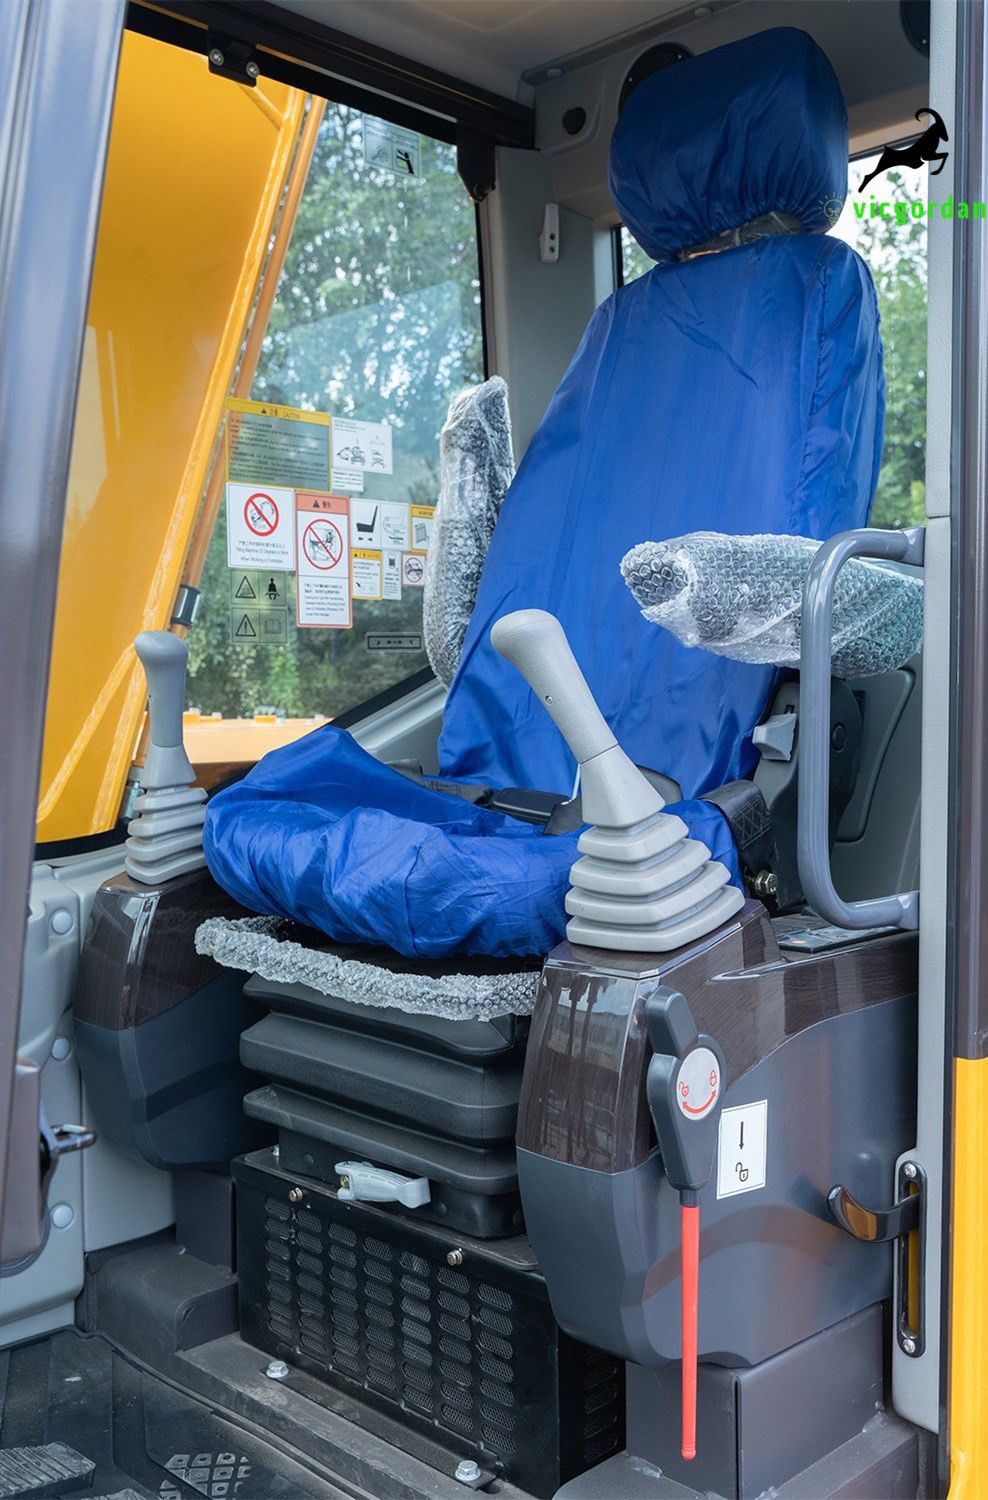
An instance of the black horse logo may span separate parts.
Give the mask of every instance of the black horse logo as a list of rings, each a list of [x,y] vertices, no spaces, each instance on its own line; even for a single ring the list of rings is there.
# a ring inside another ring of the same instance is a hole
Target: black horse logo
[[[946,127],[937,111],[927,108],[918,110],[915,117],[918,121],[924,114],[934,121],[911,145],[903,147],[886,146],[883,150],[877,166],[862,182],[858,192],[863,192],[865,188],[875,177],[892,168],[899,167],[920,168],[923,163],[937,163],[936,167],[931,167],[930,175],[938,175],[946,162],[949,153],[939,151],[938,147],[949,139]]]

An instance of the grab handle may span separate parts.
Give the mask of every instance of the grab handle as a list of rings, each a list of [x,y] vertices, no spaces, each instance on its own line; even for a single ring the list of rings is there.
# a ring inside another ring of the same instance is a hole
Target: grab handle
[[[914,890],[884,897],[847,902],[838,894],[833,881],[830,859],[830,724],[833,595],[839,570],[848,559],[861,556],[916,565],[923,564],[925,529],[918,527],[894,532],[870,528],[843,533],[821,545],[809,569],[803,590],[798,779],[798,819],[797,856],[800,879],[807,901],[819,915],[839,927],[853,929],[890,926],[913,930],[918,926],[919,892]]]

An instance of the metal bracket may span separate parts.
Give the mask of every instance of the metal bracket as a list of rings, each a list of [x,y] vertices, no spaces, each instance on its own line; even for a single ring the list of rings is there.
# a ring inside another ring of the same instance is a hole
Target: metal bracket
[[[854,1238],[867,1243],[895,1243],[896,1271],[896,1296],[895,1321],[897,1342],[903,1353],[914,1359],[925,1350],[925,1305],[924,1246],[926,1229],[927,1178],[922,1168],[915,1161],[905,1161],[899,1166],[896,1182],[897,1199],[889,1208],[871,1209],[862,1204],[842,1185],[834,1186],[828,1195],[828,1204],[835,1222]],[[913,1232],[919,1235],[918,1255],[910,1256],[910,1236]],[[911,1295],[911,1276],[915,1295]]]
[[[455,138],[457,171],[473,202],[480,204],[496,186],[495,149],[493,138],[461,125],[457,125]]]
[[[201,590],[189,584],[182,584],[179,588],[171,617],[170,623],[181,627],[190,628],[194,625],[198,615],[201,598]]]
[[[210,29],[207,38],[207,56],[210,72],[249,87],[255,87],[261,72],[259,60],[252,44]]]

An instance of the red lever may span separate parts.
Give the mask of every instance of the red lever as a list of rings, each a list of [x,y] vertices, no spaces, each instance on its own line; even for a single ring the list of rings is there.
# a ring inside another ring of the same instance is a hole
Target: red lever
[[[696,1455],[697,1363],[698,1337],[699,1220],[700,1207],[681,1203],[682,1363],[682,1458],[687,1461],[693,1460]]]

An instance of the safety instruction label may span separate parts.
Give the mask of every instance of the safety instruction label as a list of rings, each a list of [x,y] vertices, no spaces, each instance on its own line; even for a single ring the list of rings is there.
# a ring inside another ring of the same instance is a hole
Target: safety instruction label
[[[420,587],[424,586],[425,569],[424,557],[416,553],[407,553],[402,555],[402,561],[401,578],[404,585],[415,587]]]
[[[352,598],[357,599],[369,599],[376,600],[382,598],[382,555],[380,551],[359,550],[355,549],[352,554],[351,572],[352,580]]]
[[[364,471],[359,467],[333,464],[331,475],[331,482],[333,489],[350,495],[362,493],[364,487]]]
[[[382,598],[386,600],[400,601],[402,597],[402,555],[400,551],[394,550],[385,550],[382,554]]]
[[[719,1123],[717,1183],[717,1197],[721,1199],[765,1187],[767,1167],[767,1099],[723,1110]]]
[[[234,644],[242,646],[286,646],[288,641],[288,608],[264,608],[252,606],[241,607],[230,610],[230,635]]]
[[[355,548],[379,550],[381,546],[381,518],[382,506],[380,502],[365,498],[354,499],[350,503],[350,527],[351,545]]]
[[[237,570],[230,572],[231,609],[240,603],[245,607],[273,609],[285,607],[287,599],[287,584],[286,573],[279,571]]]
[[[405,128],[368,115],[363,115],[363,160],[369,165],[409,175],[421,176],[421,138],[419,134]]]
[[[289,488],[301,487],[324,491],[329,488],[331,419],[327,413],[304,411],[274,404],[228,398],[226,405],[227,480],[257,485],[277,484]]]
[[[227,533],[227,561],[230,569],[258,569],[291,570],[294,566],[293,493],[291,489],[240,483],[228,483],[226,487]]]
[[[302,628],[350,628],[352,624],[350,580],[349,500],[344,496],[300,490],[296,494],[297,583],[296,598],[297,624]]]
[[[410,510],[410,517],[411,537],[410,550],[424,552],[428,550],[430,544],[435,512],[435,506],[429,506],[411,505]]]
[[[381,506],[381,546],[399,551],[410,551],[410,525],[409,504],[402,502],[383,502]]]
[[[349,468],[381,474],[391,474],[393,470],[392,426],[385,422],[374,423],[339,417],[334,419],[332,427],[332,463],[334,468]]]

